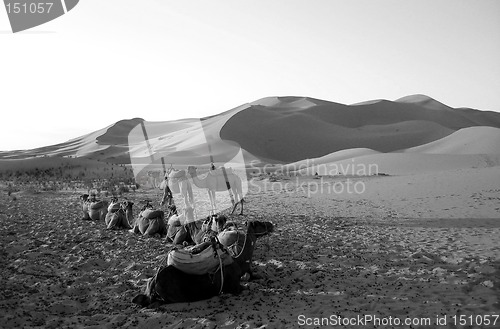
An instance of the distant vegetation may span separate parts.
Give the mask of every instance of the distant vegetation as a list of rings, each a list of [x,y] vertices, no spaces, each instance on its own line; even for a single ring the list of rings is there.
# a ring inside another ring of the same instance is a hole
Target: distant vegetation
[[[0,181],[8,191],[9,194],[20,190],[30,191],[35,193],[43,191],[77,190],[85,189],[89,190],[93,189],[106,194],[122,194],[138,188],[140,186],[135,181],[132,169],[122,164],[115,164],[94,160],[78,158],[46,157],[41,158],[33,158],[25,160],[2,160],[0,163]]]

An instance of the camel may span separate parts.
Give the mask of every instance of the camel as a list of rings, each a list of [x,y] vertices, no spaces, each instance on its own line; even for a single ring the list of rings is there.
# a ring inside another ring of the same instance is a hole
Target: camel
[[[266,222],[253,221],[248,224],[246,233],[239,234],[245,239],[241,242],[242,248],[237,256],[231,264],[219,267],[215,273],[209,273],[201,275],[188,274],[183,272],[172,265],[161,267],[153,277],[148,280],[144,294],[138,295],[131,301],[143,307],[147,307],[154,303],[162,304],[167,303],[192,302],[207,299],[222,293],[239,294],[243,288],[240,283],[244,268],[249,268],[257,237],[272,231],[272,223]]]
[[[150,200],[146,200],[145,205],[141,210],[132,228],[129,232],[133,233],[142,234],[145,236],[152,236],[158,233],[158,234],[163,235],[167,234],[167,228],[164,221],[164,212],[161,210],[154,210]]]
[[[186,208],[183,214],[179,215],[177,213],[175,205],[171,206],[174,210],[168,221],[168,226],[167,241],[176,244],[185,244],[183,245],[195,244],[202,240],[205,234],[209,229],[206,223],[209,217],[208,216],[204,223],[202,220],[194,220],[194,208]],[[225,222],[225,217],[221,217],[219,220]],[[215,223],[213,228],[217,229],[217,225]],[[212,225],[212,219],[209,224]],[[220,226],[220,227],[222,231],[222,226]],[[215,222],[217,222],[216,218]]]
[[[132,207],[134,203],[129,201],[124,201],[119,203],[117,198],[113,198],[108,208],[108,212],[105,217],[106,229],[117,229],[121,228],[126,229],[131,229],[130,223],[133,223],[133,216]]]
[[[157,184],[159,177],[160,179],[160,171],[152,171],[152,170],[147,172],[148,182],[151,186],[151,187],[155,188],[159,185]]]
[[[79,197],[82,201],[83,220],[103,220],[104,222],[107,212],[108,202],[104,200],[98,201],[95,195],[84,194]]]
[[[236,175],[232,170],[224,168],[213,170],[201,177],[198,177],[197,170],[195,166],[188,166],[188,172],[193,180],[194,185],[199,188],[203,188],[208,189],[208,192],[212,210],[214,212],[216,208],[216,196],[215,192],[220,191],[225,191],[230,190],[234,197],[234,201],[232,198],[233,206],[231,214],[233,214],[238,204],[241,205],[240,215],[243,215],[243,202],[244,202],[242,190],[242,182],[239,176]]]
[[[231,226],[217,235],[219,242],[226,247],[233,258],[239,265],[243,274],[249,273],[250,280],[258,277],[253,274],[251,269],[251,265],[253,252],[253,248],[257,239],[258,238],[273,232],[274,226],[271,222],[263,221],[251,221],[246,223],[247,229],[247,233],[237,229],[234,223],[231,222],[226,225]],[[251,244],[252,252],[248,254],[247,248],[250,247],[246,245]]]
[[[177,219],[172,217],[169,221],[169,233],[166,238],[174,244],[199,244],[203,242],[207,242],[212,236],[216,236],[220,232],[221,232],[227,220],[226,216],[222,215],[212,215],[203,220],[189,221],[185,224],[180,223]]]
[[[193,192],[191,184],[186,175],[186,170],[169,170],[165,175],[165,183],[161,183],[164,189],[164,194],[161,203],[163,206],[166,202],[170,205],[173,197],[172,194],[181,194],[184,201],[184,208],[194,207],[194,201]]]
[[[144,294],[140,294],[135,297],[132,302],[142,307],[147,307],[154,303],[154,305],[159,305],[169,303],[173,303],[190,302],[208,299],[221,293],[230,293],[236,295],[240,293],[242,289],[240,282],[241,272],[237,263],[233,262],[216,270],[215,273],[199,275],[185,273],[171,265],[160,269],[153,278],[149,279]]]

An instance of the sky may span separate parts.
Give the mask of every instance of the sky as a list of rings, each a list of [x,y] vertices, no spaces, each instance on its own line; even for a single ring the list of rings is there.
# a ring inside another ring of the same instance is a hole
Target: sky
[[[6,10],[0,6],[0,107],[1,111],[0,150],[28,149],[55,144],[101,129],[123,119],[139,117],[149,121],[164,121],[213,115],[268,96],[307,96],[345,104],[350,104],[377,99],[394,100],[412,94],[425,94],[452,107],[467,107],[500,112],[500,0],[240,0],[105,0],[81,0],[73,10],[55,20],[23,32],[11,33]]]

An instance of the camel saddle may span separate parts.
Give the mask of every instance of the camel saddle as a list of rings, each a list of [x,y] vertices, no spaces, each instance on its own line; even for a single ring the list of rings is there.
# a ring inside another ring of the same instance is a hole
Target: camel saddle
[[[120,203],[111,203],[108,207],[108,212],[113,213],[117,212],[121,207]]]
[[[141,216],[147,219],[163,218],[164,216],[164,212],[161,210],[146,209],[142,211],[140,215]]]
[[[105,204],[104,201],[94,201],[96,202],[91,202],[89,206],[90,209],[95,210],[101,209]]]
[[[167,256],[167,265],[172,265],[185,273],[192,274],[201,275],[213,272],[222,264],[222,266],[231,264],[233,261],[232,257],[225,251],[218,247],[214,249],[214,245],[210,245],[199,253],[193,253],[193,249],[198,246],[180,249],[174,249],[169,252]]]

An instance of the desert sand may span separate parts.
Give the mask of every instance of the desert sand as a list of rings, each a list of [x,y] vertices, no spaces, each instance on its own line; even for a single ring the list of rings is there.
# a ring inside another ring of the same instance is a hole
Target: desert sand
[[[500,315],[499,293],[500,281],[500,210],[498,177],[500,166],[391,176],[350,177],[354,181],[365,184],[364,193],[337,193],[327,187],[345,183],[349,177],[281,177],[272,180],[257,178],[250,182],[244,216],[232,216],[238,222],[255,219],[272,221],[277,229],[268,237],[257,240],[253,267],[262,279],[243,283],[249,288],[239,296],[223,295],[204,301],[166,305],[153,309],[141,309],[130,300],[143,290],[146,280],[152,276],[171,246],[159,238],[147,238],[124,231],[107,231],[102,222],[82,221],[77,194],[67,192],[30,194],[19,191],[14,198],[2,193],[0,209],[1,283],[0,320],[4,328],[309,328],[320,326],[307,324],[320,318],[374,316],[380,321],[390,321],[388,317],[432,322],[424,328],[453,327],[453,316],[468,315]],[[136,202],[147,197],[158,198],[159,191],[128,193],[127,198]],[[437,326],[436,317],[446,316],[447,326]],[[374,327],[373,322],[342,327]],[[380,328],[398,327],[385,323]]]
[[[20,191],[9,196],[4,186],[0,186],[0,322],[2,328],[228,328],[494,328],[500,325],[500,117],[497,113],[451,108],[426,96],[414,95],[393,102],[378,100],[348,106],[305,97],[269,97],[208,118],[161,122],[147,122],[140,119],[124,120],[106,128],[61,144],[39,149],[15,152],[0,152],[1,165],[11,170],[37,165],[45,168],[59,156],[71,156],[73,162],[83,161],[82,166],[102,167],[103,162],[129,164],[136,177],[141,170],[162,169],[161,161],[180,169],[189,163],[206,168],[214,158],[218,165],[234,166],[240,176],[250,173],[253,177],[244,187],[246,203],[243,216],[230,216],[233,221],[264,220],[275,223],[275,232],[257,241],[253,266],[260,279],[243,283],[247,289],[238,296],[224,295],[193,303],[182,303],[142,309],[130,301],[134,296],[143,292],[146,282],[156,271],[172,246],[159,237],[147,238],[124,231],[105,230],[104,222],[83,221],[78,196],[85,191],[34,192]],[[160,201],[161,190],[141,188],[122,197],[135,202],[134,213],[138,214],[140,201],[147,198]],[[209,203],[206,191],[195,189],[196,215],[200,219],[208,214]],[[218,192],[218,205],[230,207],[228,195]]]

